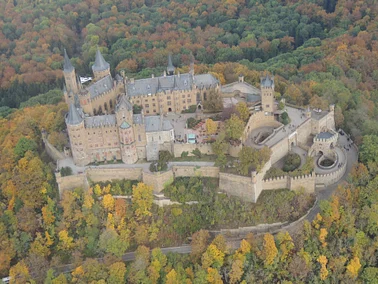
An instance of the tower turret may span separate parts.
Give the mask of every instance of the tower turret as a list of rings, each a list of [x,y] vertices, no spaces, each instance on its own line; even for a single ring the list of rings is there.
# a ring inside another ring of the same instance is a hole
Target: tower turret
[[[268,113],[270,114],[274,112],[274,76],[270,77],[269,75],[265,75],[267,76],[261,78],[261,95],[262,107],[263,111]]]
[[[119,133],[119,139],[121,147],[121,153],[122,161],[127,164],[131,164],[137,162],[138,158],[134,132],[132,124],[133,124],[133,108],[126,95],[122,95],[116,107],[116,114],[117,124],[119,127],[118,131]]]
[[[66,51],[66,49],[64,49],[64,57],[63,70],[65,81],[66,91],[67,95],[65,97],[67,105],[68,104],[72,102],[73,102],[73,98],[72,94],[77,94],[79,89],[78,86],[76,79],[75,69],[71,63]]]
[[[74,103],[71,103],[69,109],[66,119],[67,128],[70,140],[71,149],[74,162],[76,165],[81,166],[87,165],[90,161],[88,156],[86,152],[87,146],[87,139],[84,122],[84,119],[82,115],[75,106]]]
[[[175,69],[175,67],[173,66],[171,54],[169,54],[168,57],[167,73],[167,75],[174,75]]]
[[[99,49],[100,48],[97,48],[95,62],[92,66],[92,70],[94,75],[94,80],[98,80],[109,75],[110,75],[110,66],[108,62],[106,62],[101,53]]]

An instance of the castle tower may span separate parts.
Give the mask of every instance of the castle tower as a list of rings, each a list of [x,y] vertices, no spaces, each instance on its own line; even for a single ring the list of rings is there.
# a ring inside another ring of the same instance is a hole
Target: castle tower
[[[83,117],[80,114],[78,110],[72,102],[70,105],[69,111],[66,117],[67,130],[69,135],[71,148],[73,159],[75,164],[79,166],[83,166],[89,164],[89,158],[86,152],[87,141],[86,134]]]
[[[76,78],[75,70],[69,59],[65,48],[64,51],[64,57],[63,72],[65,80],[65,87],[64,94],[67,105],[68,104],[73,101],[73,96],[78,93],[79,90]]]
[[[119,139],[121,147],[121,153],[122,161],[127,164],[131,164],[135,163],[138,159],[138,157],[135,139],[134,131],[132,126],[133,118],[133,109],[131,104],[126,96],[127,95],[122,95],[116,107],[116,112],[115,110],[117,123],[119,127]]]
[[[94,80],[96,81],[100,79],[109,75],[110,75],[110,66],[108,62],[106,62],[101,53],[99,49],[97,47],[95,62],[92,66],[92,70],[94,75]]]
[[[269,75],[265,75],[267,76],[261,78],[261,94],[262,108],[264,112],[270,113],[270,114],[274,112],[274,76],[270,77]]]
[[[169,54],[168,57],[167,73],[167,75],[172,76],[170,75],[174,75],[175,69],[175,67],[173,66],[171,54]]]

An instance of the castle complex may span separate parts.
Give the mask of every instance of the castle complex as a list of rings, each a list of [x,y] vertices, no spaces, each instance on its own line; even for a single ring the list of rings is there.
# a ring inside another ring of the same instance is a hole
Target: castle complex
[[[93,162],[121,160],[126,164],[136,163],[140,159],[157,160],[159,151],[164,150],[170,151],[174,157],[180,157],[185,153],[190,156],[195,149],[206,155],[214,154],[210,143],[175,143],[174,126],[178,135],[186,132],[186,127],[177,122],[178,115],[167,119],[165,115],[169,113],[180,113],[193,105],[200,110],[213,92],[224,99],[224,103],[229,101],[233,104],[238,101],[244,100],[250,108],[250,116],[238,145],[230,145],[226,153],[237,158],[243,146],[257,148],[268,147],[272,153],[269,160],[258,172],[254,171],[248,177],[226,173],[217,167],[206,165],[204,167],[175,165],[168,171],[159,173],[151,173],[143,169],[143,165],[128,167],[85,169],[86,174],[93,180],[119,179],[134,176],[152,186],[155,192],[160,192],[174,177],[199,175],[219,177],[219,190],[255,203],[262,191],[283,188],[294,190],[304,188],[309,192],[314,192],[316,187],[323,188],[340,180],[347,170],[346,166],[350,144],[350,139],[336,131],[334,116],[334,104],[325,110],[287,106],[283,100],[279,109],[274,94],[274,77],[267,75],[261,78],[259,89],[245,82],[243,76],[239,76],[239,81],[221,87],[219,81],[210,74],[195,75],[192,59],[189,73],[183,74],[176,72],[170,55],[168,59],[168,65],[162,76],[136,80],[118,75],[112,78],[109,65],[97,49],[95,62],[92,68],[95,80],[85,88],[76,77],[75,71],[65,51],[64,58],[64,75],[65,79],[64,96],[69,109],[66,119],[73,161],[76,166],[84,166]],[[298,176],[286,175],[266,179],[265,175],[272,166],[277,166],[290,151],[298,154],[301,159],[300,168],[315,157],[314,171]],[[76,181],[83,182],[87,177],[80,174],[74,177],[58,178],[61,188],[70,188]],[[140,113],[134,113],[134,105],[141,107]],[[284,115],[289,118],[284,124],[279,121]]]
[[[194,61],[191,59],[190,72],[186,74],[176,72],[169,55],[167,70],[160,76],[137,80],[124,78],[117,74],[113,79],[110,73],[110,65],[105,60],[98,49],[93,67],[94,80],[90,85],[85,87],[81,84],[65,50],[64,55],[64,76],[65,80],[64,97],[69,109],[66,120],[73,160],[76,165],[83,166],[93,162],[117,160],[121,160],[128,165],[134,163],[139,159],[155,160],[160,150],[171,150],[174,139],[174,132],[172,124],[167,120],[162,116],[170,112],[179,113],[193,105],[201,109],[203,104],[208,98],[211,91],[219,94],[220,83],[210,74],[194,75]],[[133,112],[134,104],[144,109],[138,114]]]

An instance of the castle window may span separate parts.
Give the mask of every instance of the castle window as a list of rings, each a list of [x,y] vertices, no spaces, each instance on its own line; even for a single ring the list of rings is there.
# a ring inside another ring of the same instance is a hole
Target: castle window
[[[138,140],[141,141],[141,135],[138,135]]]
[[[148,99],[145,99],[145,102],[148,102]]]
[[[152,101],[155,101],[155,98],[153,98]]]
[[[149,107],[149,104],[145,104],[145,107]]]
[[[146,110],[146,113],[149,114],[149,110]]]
[[[155,108],[153,111],[154,112],[156,112]]]
[[[207,99],[207,95],[205,91],[203,95],[205,102]]]
[[[187,101],[183,100],[183,104],[184,103]]]
[[[184,95],[183,93],[182,98],[185,98],[185,94]]]
[[[192,96],[190,95],[189,93],[187,96],[188,98]]]
[[[167,105],[170,106],[171,104],[171,102],[167,102]]]
[[[191,103],[191,99],[188,99],[187,102],[190,103]]]
[[[157,106],[155,105],[157,104],[153,103],[153,107]]]
[[[167,100],[170,100],[172,98],[169,96],[167,96]]]

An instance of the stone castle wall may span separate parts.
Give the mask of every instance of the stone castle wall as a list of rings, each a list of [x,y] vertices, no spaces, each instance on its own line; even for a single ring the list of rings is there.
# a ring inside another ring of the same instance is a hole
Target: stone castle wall
[[[265,111],[261,111],[254,113],[251,115],[245,128],[242,137],[242,142],[245,142],[251,132],[255,129],[265,126],[271,126],[276,128],[277,127],[282,126],[280,125],[282,124],[275,120],[273,115],[265,115]]]
[[[281,140],[270,148],[272,152],[271,159],[271,164],[273,164],[280,160],[281,159],[289,153],[289,139],[290,138],[286,137],[285,138]]]
[[[255,202],[257,199],[255,192],[253,188],[251,177],[247,177],[236,175],[224,173],[219,173],[219,189],[227,194],[232,196],[236,196],[241,198],[245,201]]]
[[[65,158],[63,153],[59,152],[54,146],[50,144],[46,138],[43,138],[43,140],[47,154],[56,162],[58,160],[63,159]]]
[[[62,195],[63,191],[75,189],[75,188],[80,187],[86,188],[88,184],[87,182],[87,178],[85,173],[75,175],[67,176],[62,177],[60,173],[59,172],[55,174],[56,176],[56,180],[58,185],[59,193],[60,197]]]
[[[288,176],[282,176],[280,177],[272,178],[265,180],[263,180],[263,190],[272,190],[282,188],[289,188],[290,185]]]
[[[94,168],[88,168],[85,172],[90,180],[94,182],[106,181],[117,180],[115,179],[123,180],[121,179],[138,180],[142,180],[142,173],[143,169],[141,168],[98,168],[92,167]]]
[[[151,173],[143,172],[143,176],[142,181],[146,184],[152,187],[155,193],[158,193],[162,191],[165,187],[166,186],[170,184],[174,181],[174,176],[172,170],[169,170],[165,172],[157,172]]]
[[[325,187],[335,183],[341,179],[344,175],[346,171],[347,167],[347,165],[345,162],[342,166],[335,171],[331,173],[325,174],[316,174],[315,180],[316,184],[323,184]],[[347,154],[345,150],[343,149],[343,153],[347,158]]]
[[[313,193],[315,190],[315,175],[316,174],[312,173],[310,174],[296,177],[284,176],[263,180],[263,184],[262,186],[264,190],[272,190],[282,188],[287,188],[294,191],[298,190],[302,188],[308,193]]]
[[[220,172],[219,167],[206,166],[204,167],[184,166],[173,166],[172,169],[173,172],[175,177],[185,177],[183,176],[190,177],[195,176],[210,177],[219,178],[219,174]]]

